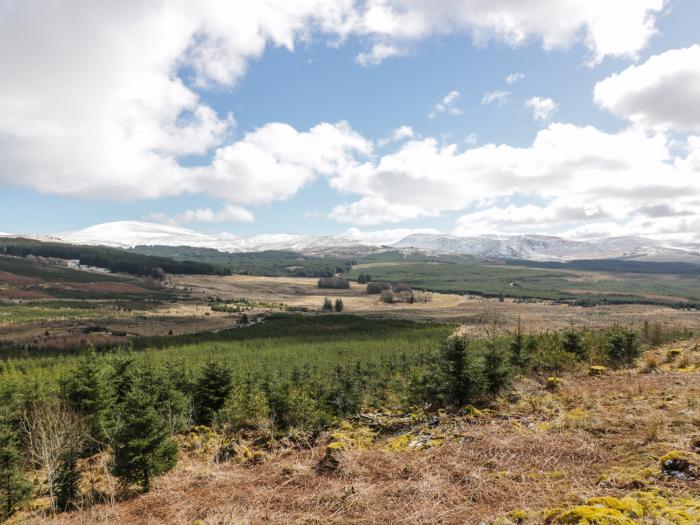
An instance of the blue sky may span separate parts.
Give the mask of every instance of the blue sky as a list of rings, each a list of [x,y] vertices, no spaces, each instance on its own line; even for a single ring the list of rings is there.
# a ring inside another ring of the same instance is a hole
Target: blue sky
[[[453,25],[432,16],[416,2],[349,2],[343,20],[364,16],[379,5],[385,15],[417,17],[428,28],[409,35],[391,24],[377,29],[370,20],[341,31],[335,18],[316,19],[317,5],[290,21],[281,16],[278,29],[268,29],[263,17],[257,34],[239,36],[235,13],[218,13],[182,13],[183,19],[202,17],[197,26],[167,18],[161,9],[146,13],[91,11],[84,2],[66,2],[53,14],[28,3],[12,2],[0,15],[0,34],[11,26],[17,32],[0,46],[0,67],[18,73],[9,87],[0,87],[0,109],[12,111],[0,121],[0,231],[27,233],[62,232],[114,220],[148,220],[174,223],[205,232],[337,234],[354,227],[362,231],[426,228],[461,234],[498,233],[550,233],[578,236],[628,233],[698,240],[700,158],[700,121],[678,119],[684,108],[665,108],[658,94],[666,79],[683,78],[686,92],[663,94],[681,103],[700,88],[698,56],[700,3],[690,0],[644,0],[645,8],[621,6],[593,21],[582,0],[566,13],[572,18],[560,28],[541,27],[504,0],[498,9],[514,18],[515,27],[493,27],[470,17]],[[341,121],[345,127],[311,133],[298,148],[278,133],[257,136],[255,132],[276,123],[292,128],[293,140],[323,123],[334,127]],[[359,65],[358,56],[382,44],[396,50],[377,64]],[[192,119],[193,108],[213,109],[212,122],[196,122],[191,135],[183,133],[181,123]],[[623,77],[598,97],[595,86],[634,66],[640,69]],[[124,32],[129,42],[96,41],[92,31]],[[94,42],[96,54],[116,67],[107,73],[84,48],[84,41]],[[533,115],[533,96],[556,108],[537,119]],[[134,78],[112,93],[102,77]],[[39,42],[26,38],[53,20],[60,20]],[[410,127],[413,136],[384,143],[400,126]],[[445,112],[435,111],[436,104],[453,91],[459,92]],[[486,93],[508,91],[502,103],[483,104]],[[198,53],[198,42],[212,36],[214,54]],[[546,0],[533,0],[533,11],[556,14]],[[174,43],[151,52],[153,34]],[[554,146],[545,149],[532,146],[541,131]],[[596,24],[608,26],[606,16],[623,25],[594,34]],[[121,135],[126,119],[144,136]],[[233,154],[233,160],[214,170],[215,158]],[[655,34],[637,40],[647,20]],[[684,199],[666,197],[687,186]],[[97,20],[105,27],[86,27],[85,19]],[[507,75],[521,73],[521,79],[508,84]],[[141,45],[149,60],[134,57]],[[632,73],[644,76],[646,92]],[[272,157],[273,163],[257,162],[261,155]],[[618,43],[616,31],[631,37]],[[637,187],[634,198],[620,195]],[[254,20],[266,13],[245,13]],[[292,41],[293,50],[278,43]]]

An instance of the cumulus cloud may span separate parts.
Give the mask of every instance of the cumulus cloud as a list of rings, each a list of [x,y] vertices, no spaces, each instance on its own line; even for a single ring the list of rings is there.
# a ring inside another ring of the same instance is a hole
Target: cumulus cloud
[[[670,128],[680,131],[700,131],[700,45],[696,44],[687,48],[671,50],[651,57],[643,64],[632,66],[597,83],[594,90],[594,99],[599,106],[610,111],[618,116],[647,127],[666,129]]]
[[[217,149],[211,167],[200,168],[197,173],[197,181],[202,190],[235,203],[248,204],[288,199],[318,175],[331,176],[353,169],[357,164],[355,155],[366,156],[372,152],[372,143],[353,131],[346,121],[334,124],[322,123],[305,132],[298,131],[290,125],[281,123],[271,123],[245,135],[242,140]]]
[[[536,120],[549,120],[554,113],[558,109],[558,105],[552,98],[533,97],[525,101],[525,107],[532,109],[533,118]]]
[[[467,32],[476,44],[482,44],[494,39],[515,47],[538,39],[546,50],[566,48],[580,42],[589,49],[591,63],[599,62],[608,56],[635,57],[655,33],[655,15],[664,7],[664,0],[621,0],[614,2],[603,0],[532,0],[525,2],[518,0],[450,0],[436,3],[430,0],[370,0],[360,3],[353,27],[357,33],[370,35],[376,42],[376,47],[408,43],[435,35]]]
[[[515,72],[517,73],[512,73],[508,75],[507,75],[505,79],[508,84],[512,84],[517,82],[525,77],[525,74]]]
[[[228,205],[220,210],[214,211],[209,208],[204,208],[193,210],[189,209],[176,217],[175,219],[177,223],[210,223],[233,222],[253,222],[255,219],[254,214],[245,208],[233,205]]]
[[[501,106],[507,102],[510,96],[510,92],[502,90],[497,90],[485,93],[480,104],[484,105],[488,105],[494,103]]]
[[[437,34],[469,33],[477,44],[493,39],[515,46],[536,40],[546,49],[563,48],[582,41],[596,61],[606,56],[633,56],[654,33],[654,15],[662,8],[663,0],[588,1],[536,0],[524,4],[518,0],[429,2],[425,0],[313,0],[249,2],[187,1],[172,0],[103,2],[7,0],[0,18],[0,49],[13,51],[0,53],[0,70],[7,72],[0,84],[0,183],[66,195],[114,199],[153,198],[195,192],[219,193],[237,203],[286,198],[313,176],[305,163],[278,161],[255,144],[230,143],[234,122],[232,115],[220,115],[199,97],[204,88],[231,89],[245,73],[250,61],[260,58],[269,45],[294,50],[298,43],[317,38],[330,45],[340,45],[353,35],[370,46],[357,59],[366,66],[405,52],[415,42]],[[214,165],[202,169],[183,166],[181,156],[207,153],[216,150]],[[270,168],[273,174],[268,181],[247,182],[243,174],[265,179]],[[258,167],[250,164],[256,157],[262,161]]]
[[[456,90],[452,90],[437,103],[429,115],[429,118],[434,118],[438,115],[444,113],[452,115],[458,115],[462,114],[462,110],[454,105],[455,103],[460,96],[460,92]]]
[[[700,140],[692,136],[688,141],[688,153],[681,157],[673,157],[666,135],[632,128],[615,133],[607,133],[592,127],[554,123],[539,132],[531,145],[526,147],[487,144],[462,150],[455,144],[442,145],[434,138],[408,141],[396,151],[356,166],[330,179],[331,185],[339,190],[360,195],[360,199],[333,209],[332,216],[338,220],[363,224],[394,223],[477,206],[481,209],[460,222],[461,229],[471,222],[482,231],[524,231],[532,223],[534,230],[554,232],[583,223],[606,221],[624,225],[631,218],[649,221],[649,212],[664,213],[663,204],[673,197],[673,205],[665,219],[664,233],[675,224],[685,231],[692,218],[700,215]],[[511,201],[515,198],[547,203],[536,208],[520,208]],[[505,206],[494,202],[507,202]]]

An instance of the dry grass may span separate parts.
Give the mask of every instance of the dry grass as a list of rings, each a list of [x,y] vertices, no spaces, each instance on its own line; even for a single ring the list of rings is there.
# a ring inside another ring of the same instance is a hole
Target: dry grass
[[[515,386],[520,399],[500,400],[494,413],[480,417],[451,417],[444,420],[446,439],[442,445],[422,450],[388,450],[386,443],[392,436],[384,436],[368,448],[342,450],[337,470],[320,474],[316,468],[325,454],[325,439],[311,449],[283,448],[272,453],[262,464],[246,465],[236,462],[214,464],[211,453],[184,453],[176,470],[158,480],[151,493],[113,504],[98,505],[86,510],[58,516],[55,520],[29,519],[28,523],[201,524],[305,524],[350,523],[441,524],[488,523],[515,510],[527,511],[526,523],[541,523],[544,509],[583,502],[589,498],[603,495],[620,496],[632,489],[656,486],[677,495],[698,494],[700,481],[681,481],[661,474],[659,458],[670,450],[692,450],[697,445],[700,420],[700,371],[679,368],[675,363],[662,364],[651,373],[643,372],[643,359],[638,369],[593,377],[583,374],[566,377],[557,392],[546,391],[546,385],[524,379]],[[686,354],[693,358],[698,355],[699,341],[668,346],[651,353],[663,357],[672,347],[681,349],[678,361]]]

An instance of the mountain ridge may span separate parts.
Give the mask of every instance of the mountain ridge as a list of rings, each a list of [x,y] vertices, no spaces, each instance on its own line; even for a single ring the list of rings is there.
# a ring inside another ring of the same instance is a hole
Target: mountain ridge
[[[620,236],[589,240],[573,240],[551,235],[496,235],[462,236],[432,233],[413,233],[389,245],[363,240],[360,236],[347,234],[337,235],[262,234],[244,237],[227,233],[207,234],[179,226],[139,221],[115,221],[95,225],[79,230],[57,234],[28,237],[76,244],[99,245],[128,249],[138,246],[186,246],[216,249],[225,252],[250,252],[274,250],[292,251],[312,255],[358,255],[394,249],[441,255],[469,255],[483,258],[546,261],[560,261],[588,259],[632,258],[666,260],[700,259],[700,244],[655,240],[637,236]]]

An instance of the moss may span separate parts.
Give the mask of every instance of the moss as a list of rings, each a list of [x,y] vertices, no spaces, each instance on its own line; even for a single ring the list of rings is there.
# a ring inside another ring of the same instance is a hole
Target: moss
[[[650,467],[614,467],[600,476],[598,482],[601,486],[618,488],[623,489],[639,489],[643,488],[649,484],[654,482],[658,474],[657,469]]]
[[[393,451],[397,451],[408,450],[411,441],[412,436],[409,434],[405,434],[398,436],[391,439],[387,442],[387,449]]]
[[[597,376],[606,374],[608,370],[608,368],[604,366],[597,365],[594,365],[590,366],[589,371],[590,375],[592,375]]]
[[[676,358],[682,354],[682,350],[677,348],[675,348],[667,351],[666,355],[666,359],[669,363],[674,361]]]
[[[554,525],[624,525],[641,524],[656,525],[660,523],[667,525],[689,525],[698,523],[700,519],[700,498],[681,498],[668,496],[659,491],[638,491],[621,498],[607,496],[592,498],[587,501],[585,505],[579,505],[569,509],[553,509],[546,514],[545,522]]]
[[[332,441],[344,443],[349,448],[367,448],[371,446],[376,437],[376,432],[364,425],[353,425],[345,420],[336,431],[331,434]]]
[[[564,382],[561,378],[555,376],[547,377],[546,385],[546,389],[553,392],[558,391]]]

